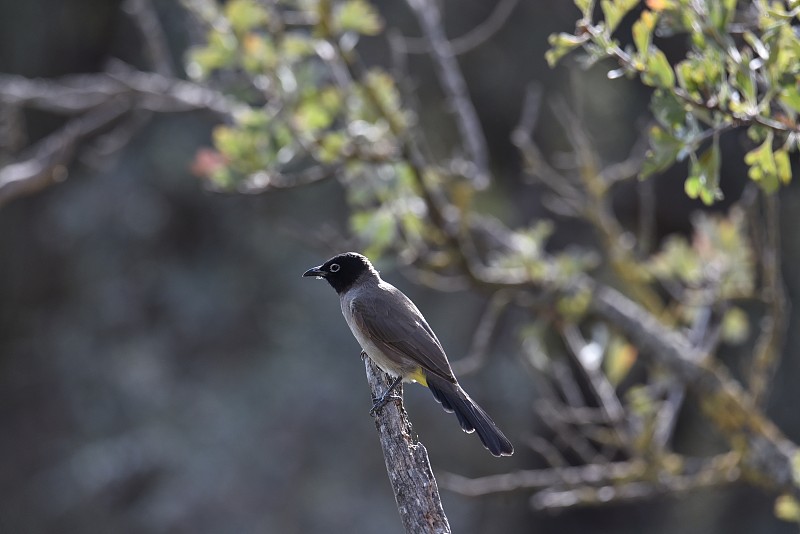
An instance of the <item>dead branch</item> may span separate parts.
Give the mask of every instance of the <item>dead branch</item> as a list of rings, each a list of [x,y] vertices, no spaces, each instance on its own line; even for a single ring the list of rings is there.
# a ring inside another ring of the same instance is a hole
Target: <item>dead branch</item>
[[[30,194],[56,182],[63,181],[67,176],[68,168],[74,157],[80,143],[104,130],[114,123],[130,109],[123,103],[111,103],[79,117],[71,119],[59,130],[38,142],[20,159],[3,167],[0,171],[0,206],[19,196]]]
[[[389,479],[393,490],[402,522],[407,533],[442,534],[449,534],[451,530],[443,509],[436,481],[433,475],[426,450],[422,443],[413,439],[411,425],[401,403],[389,402],[375,415],[375,425],[379,435]],[[389,388],[389,382],[385,375],[368,357],[364,357],[367,378],[373,399],[378,398]],[[396,389],[397,395],[402,395],[402,385]]]
[[[664,467],[655,468],[641,459],[622,462],[597,463],[573,467],[560,467],[521,471],[477,478],[470,478],[450,473],[441,473],[439,479],[442,487],[465,496],[474,497],[498,493],[526,490],[535,490],[530,502],[536,509],[555,509],[578,505],[595,505],[644,499],[666,494],[676,494],[714,486],[726,485],[739,480],[741,473],[737,466],[737,455],[732,452],[709,458],[665,458]],[[680,465],[679,470],[665,466]]]
[[[231,117],[236,105],[232,99],[217,91],[191,82],[127,68],[104,73],[72,75],[56,79],[30,79],[18,75],[0,74],[0,100],[11,105],[29,107],[60,114],[71,115],[88,111],[113,100],[128,99],[138,109],[160,112],[181,112],[197,110],[207,110],[227,119]]]

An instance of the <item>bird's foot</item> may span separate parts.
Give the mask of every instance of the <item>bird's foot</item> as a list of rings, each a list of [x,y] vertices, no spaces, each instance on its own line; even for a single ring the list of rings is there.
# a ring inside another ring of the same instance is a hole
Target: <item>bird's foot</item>
[[[400,395],[392,394],[391,390],[387,390],[387,392],[377,398],[373,399],[373,405],[369,413],[371,416],[375,416],[380,409],[390,401],[402,401],[402,397]]]
[[[368,356],[366,352],[363,349],[360,354],[362,361],[365,361]]]

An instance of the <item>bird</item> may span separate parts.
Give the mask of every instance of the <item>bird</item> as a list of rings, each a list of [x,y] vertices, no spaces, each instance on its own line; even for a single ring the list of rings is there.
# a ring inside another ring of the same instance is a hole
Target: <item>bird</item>
[[[367,257],[355,252],[346,252],[337,255],[318,266],[309,269],[301,276],[325,279],[338,294],[343,315],[352,333],[368,357],[393,379],[387,391],[374,401],[373,407],[370,413],[374,413],[389,401],[398,397],[391,392],[402,382],[416,382],[429,388],[435,398],[447,412],[455,413],[462,429],[468,433],[474,432],[493,456],[511,456],[514,450],[512,444],[490,417],[463,389],[456,378],[441,343],[418,308],[405,294],[383,279]]]

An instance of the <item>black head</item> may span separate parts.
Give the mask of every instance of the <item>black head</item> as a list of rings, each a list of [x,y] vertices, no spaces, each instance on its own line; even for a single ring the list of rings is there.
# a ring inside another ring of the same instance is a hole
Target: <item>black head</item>
[[[366,273],[377,273],[367,258],[360,254],[353,252],[346,252],[338,255],[330,259],[321,265],[308,270],[302,275],[305,277],[314,277],[323,278],[340,294],[346,292],[356,281],[360,277]]]

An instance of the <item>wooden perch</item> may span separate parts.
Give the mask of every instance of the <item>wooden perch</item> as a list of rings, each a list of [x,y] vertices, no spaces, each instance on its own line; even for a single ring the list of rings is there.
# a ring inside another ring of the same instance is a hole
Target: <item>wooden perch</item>
[[[407,533],[434,534],[449,534],[451,530],[443,509],[436,481],[433,475],[426,450],[423,444],[413,438],[411,425],[401,403],[390,401],[375,414],[375,422],[384,455],[387,470],[403,525]],[[372,398],[378,398],[389,386],[386,376],[372,361],[362,353]],[[398,395],[402,395],[402,385],[395,389]]]

